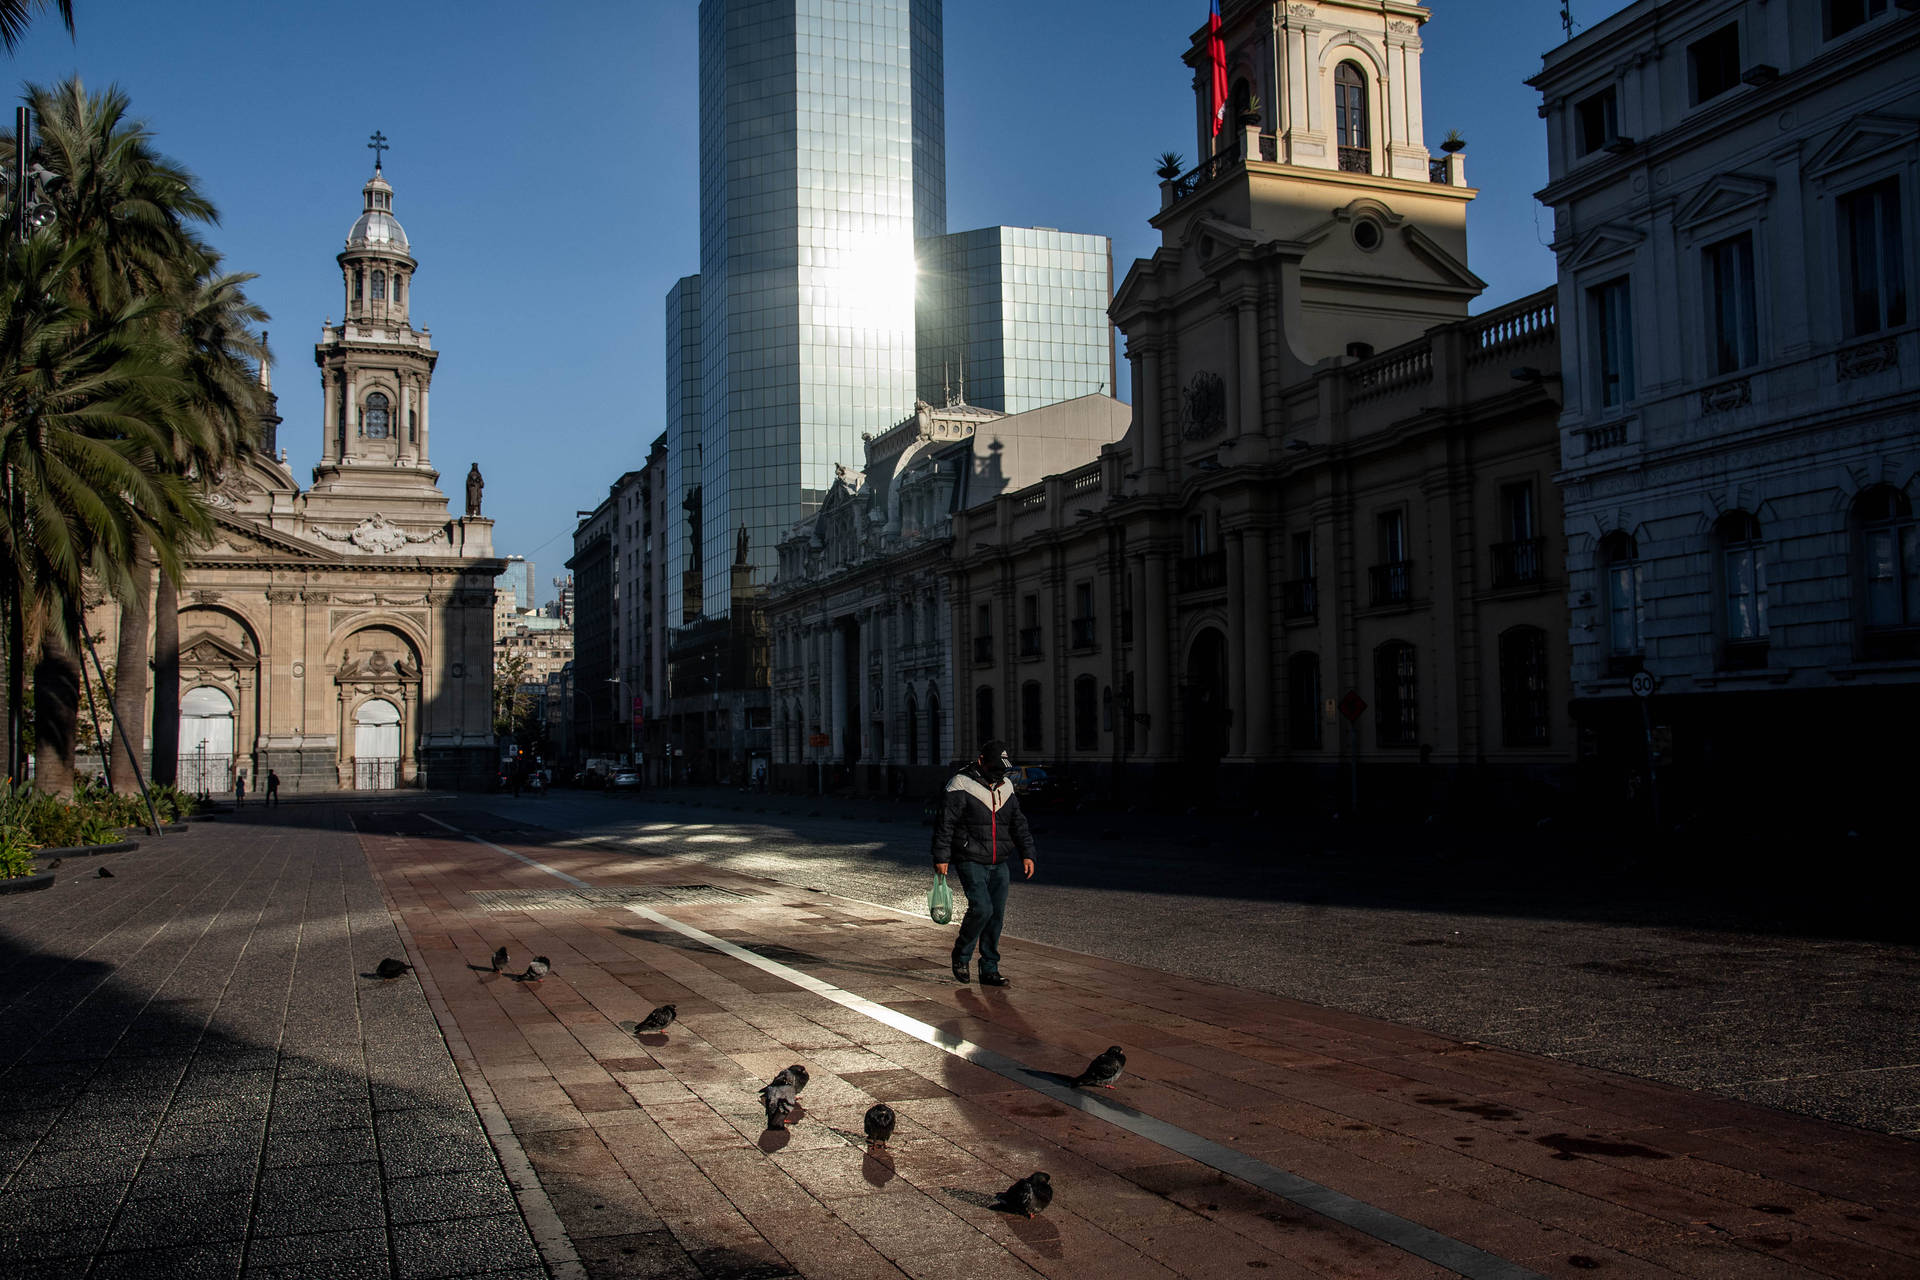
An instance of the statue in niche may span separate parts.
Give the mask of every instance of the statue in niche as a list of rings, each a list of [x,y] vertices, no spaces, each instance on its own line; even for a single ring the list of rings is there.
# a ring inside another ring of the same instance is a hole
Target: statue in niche
[[[484,479],[476,461],[470,466],[470,470],[466,478],[466,516],[477,517],[481,515]]]

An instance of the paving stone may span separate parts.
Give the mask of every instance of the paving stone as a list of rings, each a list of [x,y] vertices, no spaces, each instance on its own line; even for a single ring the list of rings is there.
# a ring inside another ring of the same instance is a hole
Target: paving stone
[[[709,1280],[709,1275],[698,1268],[670,1231],[661,1229],[642,1233],[597,1237],[576,1241],[576,1249],[591,1280]]]
[[[399,1280],[423,1280],[519,1267],[539,1267],[541,1263],[518,1213],[453,1221],[397,1225],[391,1230]]]
[[[380,1168],[375,1162],[266,1169],[262,1175],[253,1215],[258,1234],[279,1236],[295,1234],[321,1223],[342,1230],[378,1225],[383,1219]]]
[[[266,1140],[264,1165],[268,1168],[287,1168],[318,1164],[337,1164],[374,1160],[378,1156],[373,1129],[367,1128],[280,1132],[272,1134]]]
[[[243,1280],[388,1280],[393,1275],[389,1259],[383,1255],[376,1257],[343,1258],[277,1266],[258,1266],[250,1260],[241,1273]]]
[[[517,1212],[517,1205],[503,1177],[494,1169],[393,1179],[386,1183],[389,1220],[394,1223],[427,1222]]]
[[[333,1261],[347,1261],[376,1258],[384,1264],[388,1257],[388,1241],[384,1227],[342,1231],[333,1230],[278,1236],[255,1235],[249,1246],[247,1264],[249,1268],[294,1266]]]
[[[9,1191],[37,1188],[76,1186],[93,1183],[124,1183],[133,1177],[134,1169],[145,1156],[146,1146],[102,1145],[88,1147],[48,1149],[42,1146],[20,1165],[8,1187]]]
[[[89,1275],[91,1280],[153,1280],[162,1276],[181,1280],[218,1280],[239,1275],[241,1262],[241,1248],[237,1245],[208,1245],[101,1254]]]
[[[127,1202],[122,1206],[105,1246],[109,1252],[179,1247],[204,1243],[243,1240],[248,1232],[251,1197],[245,1194],[202,1196],[178,1196]]]

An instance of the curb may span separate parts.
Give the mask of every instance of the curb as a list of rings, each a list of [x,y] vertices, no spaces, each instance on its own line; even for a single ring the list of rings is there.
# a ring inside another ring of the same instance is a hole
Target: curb
[[[57,874],[51,870],[22,877],[15,877],[0,879],[0,895],[17,894],[49,889],[53,886]]]
[[[71,847],[44,847],[34,851],[34,857],[70,857],[93,856],[138,850],[140,844],[138,840],[125,840],[106,844]]]

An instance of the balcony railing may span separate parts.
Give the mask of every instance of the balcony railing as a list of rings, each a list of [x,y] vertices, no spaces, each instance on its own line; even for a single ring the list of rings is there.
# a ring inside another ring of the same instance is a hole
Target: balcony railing
[[[1450,183],[1449,162],[1446,157],[1429,158],[1429,183],[1446,185]]]
[[[1522,586],[1539,583],[1544,580],[1544,538],[1533,538],[1494,544],[1491,548],[1493,564],[1493,584],[1496,589]]]
[[[1089,616],[1072,619],[1070,623],[1070,643],[1073,648],[1079,649],[1094,647],[1096,618]]]
[[[993,662],[993,637],[989,634],[976,636],[972,638],[974,662],[978,664],[985,664]]]
[[[1311,577],[1286,581],[1283,585],[1283,615],[1289,619],[1311,618],[1317,615],[1317,580]]]
[[[1364,174],[1370,174],[1370,150],[1365,147],[1338,146],[1338,165],[1339,171]]]
[[[1041,642],[1042,628],[1038,626],[1022,627],[1018,633],[1019,654],[1023,657],[1039,656],[1041,652]]]
[[[1218,588],[1224,585],[1226,577],[1225,551],[1216,551],[1181,559],[1177,566],[1178,589],[1183,592]]]
[[[1398,561],[1371,566],[1369,570],[1371,603],[1375,605],[1398,604],[1411,600],[1411,561]]]

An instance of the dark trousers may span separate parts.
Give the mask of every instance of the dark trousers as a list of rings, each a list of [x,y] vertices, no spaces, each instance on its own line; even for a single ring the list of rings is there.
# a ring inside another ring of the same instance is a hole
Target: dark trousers
[[[999,945],[1010,878],[1009,864],[1003,860],[995,866],[968,861],[957,861],[952,865],[960,880],[967,900],[967,909],[961,922],[952,955],[954,965],[970,963],[977,941],[982,974],[998,973],[1000,957]]]

